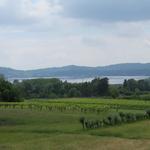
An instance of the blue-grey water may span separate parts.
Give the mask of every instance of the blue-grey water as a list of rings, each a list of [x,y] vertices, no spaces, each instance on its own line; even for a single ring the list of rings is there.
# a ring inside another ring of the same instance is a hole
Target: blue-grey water
[[[109,83],[112,84],[122,84],[126,78],[128,80],[129,79],[133,79],[138,80],[150,78],[150,76],[101,76],[103,77],[99,77],[102,78],[107,77],[109,79]],[[73,83],[77,83],[89,81],[91,81],[95,78],[81,78],[77,79],[67,79],[67,81]],[[61,79],[64,81],[65,81],[65,79]]]
[[[101,76],[100,78],[108,77],[107,78],[109,79],[109,83],[112,84],[121,84],[123,83],[125,79],[132,79],[139,80],[143,79],[150,78],[150,76]],[[61,81],[66,81],[72,83],[80,83],[90,81],[91,81],[95,78],[72,78],[64,77],[59,79],[63,80]],[[22,81],[22,80],[31,79],[36,79],[34,78],[17,78],[17,80]],[[7,80],[9,80],[9,81],[13,82],[16,78],[11,78]],[[49,77],[45,77],[43,78],[47,78]],[[48,78],[53,78],[51,77],[50,77]]]

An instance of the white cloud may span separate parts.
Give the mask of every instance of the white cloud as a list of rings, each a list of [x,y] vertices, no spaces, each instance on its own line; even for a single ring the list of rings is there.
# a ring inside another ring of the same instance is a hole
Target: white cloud
[[[149,41],[150,37],[149,30],[150,22],[145,20],[141,21],[113,22],[103,22],[95,20],[91,21],[88,21],[83,18],[77,18],[72,16],[68,17],[62,15],[66,7],[61,4],[59,0],[1,0],[0,3],[0,66],[4,66],[22,69],[26,69],[56,66],[71,65],[69,64],[96,66],[114,63],[131,62],[148,62],[150,59],[150,52],[149,50],[150,46]],[[74,2],[79,4],[82,1],[76,0]],[[65,1],[71,3],[72,0],[67,0]],[[93,5],[95,5],[93,1]]]
[[[25,14],[27,14],[27,16],[32,17],[37,17],[35,18],[42,17],[48,17],[48,15],[55,14],[59,13],[61,10],[61,6],[57,4],[51,2],[47,0],[38,0],[35,2],[34,3],[30,0],[24,0],[24,5],[22,6],[24,6],[23,10],[25,10]]]
[[[4,24],[10,26],[15,24],[16,25],[21,25],[35,23],[42,22],[42,20],[47,19],[52,15],[54,15],[60,12],[61,11],[61,7],[60,5],[56,3],[52,3],[51,1],[47,0],[37,0],[33,2],[32,0],[3,0],[0,4],[0,24]]]

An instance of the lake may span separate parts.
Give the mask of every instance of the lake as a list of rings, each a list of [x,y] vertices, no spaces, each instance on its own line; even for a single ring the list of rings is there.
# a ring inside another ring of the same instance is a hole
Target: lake
[[[107,78],[109,79],[109,83],[112,84],[121,84],[123,83],[125,79],[132,79],[139,80],[143,79],[150,78],[150,76],[101,76],[100,78],[108,77]],[[89,81],[91,81],[95,78],[74,78],[62,77],[64,78],[59,78],[63,81],[67,81],[71,83],[79,83]],[[21,83],[22,80],[33,79],[38,79],[36,78],[17,78],[17,81],[18,79]],[[9,82],[13,82],[16,78],[11,78],[7,80],[11,81]],[[51,77],[42,77],[45,78],[53,78]]]
[[[103,78],[107,77],[109,79],[109,83],[112,84],[122,84],[126,78],[127,80],[130,79],[140,80],[143,79],[150,78],[150,76],[103,76],[99,78]],[[86,82],[87,81],[91,81],[95,78],[82,78],[78,79],[67,79],[68,82],[75,83]],[[66,79],[62,79],[64,82]]]

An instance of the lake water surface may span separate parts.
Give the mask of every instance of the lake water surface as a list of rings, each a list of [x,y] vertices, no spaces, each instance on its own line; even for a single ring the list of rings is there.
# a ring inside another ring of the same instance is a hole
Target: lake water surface
[[[109,78],[109,83],[112,84],[122,84],[126,78],[128,81],[128,79],[132,79],[139,80],[149,78],[149,76],[107,76],[108,80]],[[67,80],[68,82],[77,83],[81,82],[90,81],[94,79],[95,78],[84,78],[82,79],[69,79]],[[101,77],[99,78],[103,78],[105,77]]]
[[[112,84],[121,84],[123,83],[125,79],[132,79],[139,80],[143,79],[150,78],[150,76],[101,76],[100,78],[108,77],[107,78],[109,79],[109,83]],[[65,77],[63,78],[59,78],[63,81],[66,81],[72,83],[79,83],[89,81],[91,81],[95,78],[69,78]],[[22,81],[22,80],[31,79],[37,79],[35,78],[17,78],[17,80]],[[13,78],[8,79],[8,80],[12,82],[16,79]],[[43,77],[46,78],[53,78],[51,77]]]

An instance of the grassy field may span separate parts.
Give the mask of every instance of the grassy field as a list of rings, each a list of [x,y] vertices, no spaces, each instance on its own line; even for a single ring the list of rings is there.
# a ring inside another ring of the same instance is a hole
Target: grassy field
[[[82,115],[87,118],[98,119],[103,117],[116,111],[137,112],[144,112],[144,110],[150,106],[150,102],[146,101],[128,100],[115,100],[93,99],[59,99],[55,100],[38,100],[26,101],[22,103],[1,103],[0,110],[0,150],[150,150],[150,121],[148,120],[116,126],[89,130],[83,130],[81,124],[79,123],[79,119]],[[111,106],[108,110],[97,113],[97,111],[91,111],[98,108],[96,106],[100,107]],[[42,105],[42,109],[36,107],[31,109],[27,106],[30,104],[37,106]],[[90,107],[90,111],[81,111],[79,109],[85,107],[86,109]],[[56,109],[61,106],[67,106],[67,109]],[[47,106],[53,106],[51,110],[47,109],[46,110]],[[79,111],[73,107],[77,105]],[[16,106],[12,108],[12,104],[16,104]],[[113,106],[119,106],[119,110]],[[134,108],[137,106],[138,109]],[[6,106],[9,104],[11,106]]]

